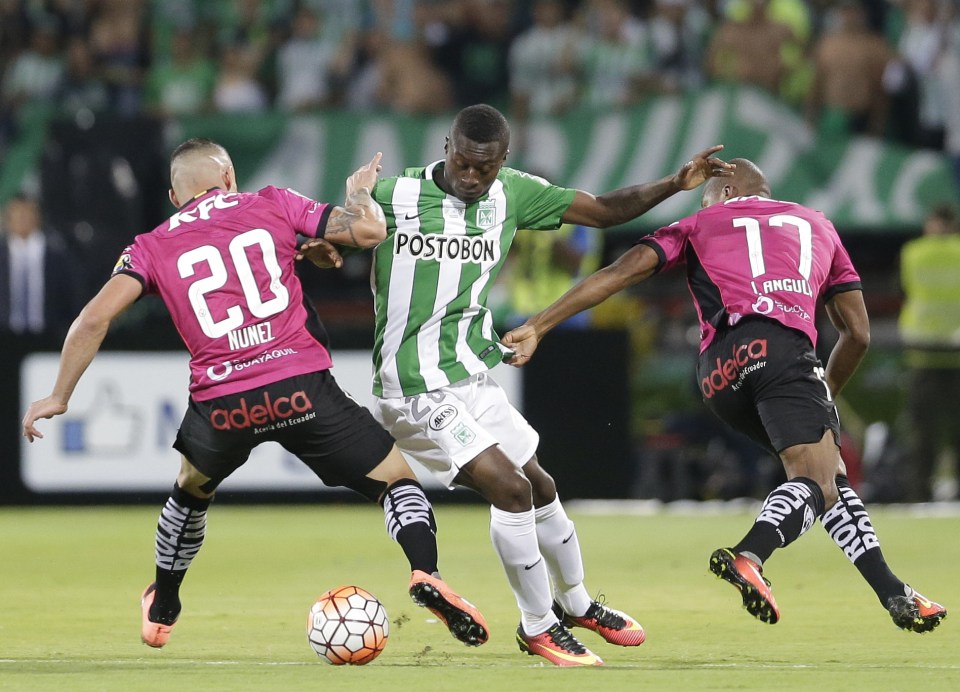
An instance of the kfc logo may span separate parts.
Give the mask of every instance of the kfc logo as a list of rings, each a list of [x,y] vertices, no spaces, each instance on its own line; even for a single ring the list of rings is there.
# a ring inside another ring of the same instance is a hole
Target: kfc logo
[[[715,367],[700,383],[702,393],[705,399],[709,399],[715,394],[729,386],[735,391],[742,386],[744,379],[748,374],[765,366],[767,353],[767,339],[756,339],[747,344],[740,344],[733,347],[731,357],[724,360],[717,358]]]
[[[248,404],[246,397],[241,397],[239,407],[231,409],[214,409],[210,415],[210,422],[216,430],[241,430],[254,426],[263,426],[269,424],[282,424],[299,422],[305,418],[290,419],[313,408],[312,403],[304,391],[298,391],[287,397],[278,397],[272,400],[269,392],[263,392],[263,399],[252,405]]]

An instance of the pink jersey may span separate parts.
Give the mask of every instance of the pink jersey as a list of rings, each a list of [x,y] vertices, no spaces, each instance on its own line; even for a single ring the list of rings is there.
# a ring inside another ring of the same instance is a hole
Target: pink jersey
[[[113,272],[130,275],[142,282],[145,292],[161,295],[191,356],[191,397],[200,401],[261,386],[292,376],[329,368],[332,363],[328,350],[306,329],[307,316],[300,282],[293,269],[298,246],[297,233],[319,238],[323,235],[332,206],[303,197],[293,191],[267,187],[256,193],[227,193],[215,188],[193,199],[153,231],[140,235],[122,254]]]
[[[861,289],[860,279],[831,222],[821,213],[798,204],[753,196],[736,198],[703,209],[638,241],[655,249],[661,259],[660,269],[686,264],[689,289],[693,298],[701,326],[701,353],[710,344],[718,327],[724,324],[733,325],[745,316],[760,315],[802,332],[816,345],[817,335],[814,319],[817,299],[822,293],[826,300],[838,292]]]

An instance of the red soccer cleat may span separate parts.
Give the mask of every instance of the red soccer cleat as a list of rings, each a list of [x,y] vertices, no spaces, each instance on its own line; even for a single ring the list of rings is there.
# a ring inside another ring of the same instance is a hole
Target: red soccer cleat
[[[525,634],[521,625],[517,630],[517,641],[520,649],[531,655],[540,655],[555,665],[564,667],[581,666],[603,666],[603,660],[584,646],[563,624],[558,622],[545,632],[538,635],[532,636]]]
[[[936,628],[947,615],[947,611],[945,607],[924,597],[911,587],[907,587],[911,590],[909,595],[891,597],[887,602],[887,608],[895,624],[902,629],[919,633],[926,633]]]
[[[410,596],[416,604],[429,609],[446,625],[453,636],[460,641],[470,646],[479,646],[489,639],[489,631],[486,621],[477,608],[454,592],[443,580],[418,570],[412,573],[409,590]]]
[[[710,570],[717,576],[735,586],[741,593],[744,608],[752,615],[763,622],[774,624],[780,620],[779,609],[773,596],[770,583],[762,575],[762,570],[757,564],[745,557],[737,554],[727,547],[715,550],[710,558]]]
[[[172,629],[174,625],[166,625],[154,622],[149,619],[149,613],[155,598],[156,584],[152,582],[144,591],[141,598],[142,623],[141,630],[141,638],[142,642],[154,648],[162,648],[169,640]]]
[[[581,627],[594,631],[609,643],[624,646],[640,646],[645,640],[645,633],[643,627],[634,619],[625,613],[608,607],[600,596],[600,600],[593,601],[583,616],[577,617],[565,613],[558,602],[554,602],[554,611],[566,627]]]

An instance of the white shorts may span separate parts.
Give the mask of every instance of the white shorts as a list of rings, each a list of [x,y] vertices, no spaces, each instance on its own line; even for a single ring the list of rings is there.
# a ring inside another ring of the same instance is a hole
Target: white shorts
[[[539,435],[508,400],[504,390],[486,373],[479,373],[455,384],[411,397],[377,398],[373,407],[373,415],[393,436],[399,449],[424,466],[440,482],[449,487],[453,486],[455,477],[463,466],[490,447],[498,445],[516,467],[521,469],[534,455],[539,443]]]

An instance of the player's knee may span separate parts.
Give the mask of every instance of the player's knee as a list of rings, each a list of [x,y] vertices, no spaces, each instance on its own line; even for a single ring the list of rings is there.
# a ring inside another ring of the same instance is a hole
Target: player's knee
[[[534,506],[539,507],[545,506],[553,501],[557,493],[555,480],[535,462],[532,462],[524,467],[524,472],[531,485],[532,495]]]
[[[499,477],[488,493],[488,499],[494,507],[507,512],[522,512],[530,510],[533,505],[531,482],[518,470],[517,472]]]
[[[825,482],[817,480],[824,497],[824,506],[826,510],[834,506],[839,501],[839,491],[836,482],[836,477],[835,475]]]

